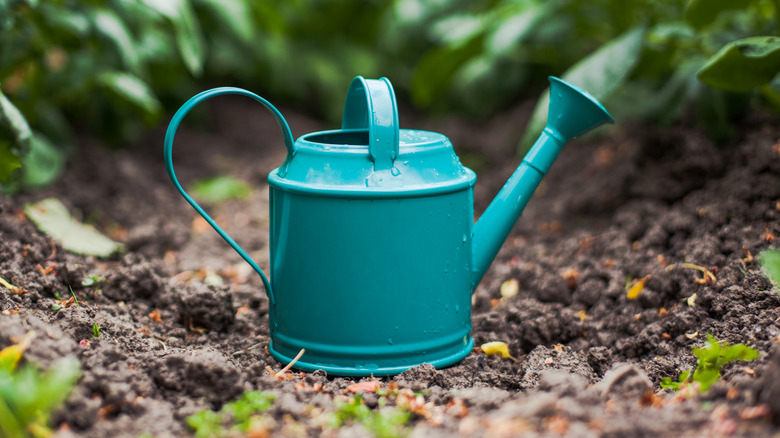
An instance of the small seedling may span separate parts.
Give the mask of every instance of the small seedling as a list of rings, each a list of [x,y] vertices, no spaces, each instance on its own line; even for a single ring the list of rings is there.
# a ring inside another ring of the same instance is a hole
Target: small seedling
[[[96,339],[101,337],[101,330],[102,328],[97,322],[93,324],[92,329],[92,337]]]
[[[356,393],[350,402],[344,402],[336,399],[337,409],[330,417],[329,424],[332,428],[337,428],[350,423],[355,423],[360,424],[373,434],[376,438],[395,438],[405,436],[408,432],[405,426],[411,417],[409,412],[393,407],[388,407],[377,410],[372,410],[363,403],[362,394]]]
[[[259,414],[269,410],[275,400],[275,395],[256,391],[247,391],[237,400],[227,404],[218,412],[204,410],[192,415],[186,419],[186,423],[195,433],[195,438],[209,438],[230,436],[229,431],[234,431],[244,435],[251,429],[253,423],[260,418]]]
[[[86,287],[91,287],[103,282],[107,281],[106,280],[105,278],[99,275],[91,275],[82,280],[81,286]]]
[[[66,398],[75,384],[80,374],[79,362],[73,357],[64,358],[54,363],[48,371],[42,372],[28,363],[19,368],[16,368],[32,336],[26,336],[18,343],[0,350],[0,423],[0,436],[7,438],[39,438],[51,436],[54,432],[48,427],[51,414]]]
[[[707,334],[707,344],[703,347],[696,347],[691,351],[698,359],[696,368],[692,374],[690,370],[681,373],[677,381],[673,381],[670,377],[663,377],[660,387],[669,388],[677,391],[694,382],[698,383],[699,387],[702,392],[706,391],[719,379],[722,368],[729,363],[737,361],[752,361],[758,357],[758,351],[741,343],[732,345],[725,341],[718,341],[711,334]]]
[[[69,289],[74,300],[76,305],[79,307],[81,306],[81,304],[75,295],[75,293],[70,285],[69,284]]]

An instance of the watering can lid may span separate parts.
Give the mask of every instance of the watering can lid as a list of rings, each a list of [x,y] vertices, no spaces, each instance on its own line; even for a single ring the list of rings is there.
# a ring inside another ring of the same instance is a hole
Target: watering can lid
[[[337,130],[314,132],[300,137],[295,143],[293,152],[281,167],[269,174],[269,184],[282,190],[329,196],[371,197],[392,196],[415,196],[456,191],[473,185],[476,177],[472,171],[464,167],[456,155],[449,140],[442,134],[428,131],[399,129],[397,106],[393,89],[388,79],[368,80],[358,76],[352,81],[346,98],[342,128]]]

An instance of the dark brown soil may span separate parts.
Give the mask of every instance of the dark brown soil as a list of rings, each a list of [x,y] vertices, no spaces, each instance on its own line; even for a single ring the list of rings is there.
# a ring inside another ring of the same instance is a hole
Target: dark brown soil
[[[460,363],[443,371],[424,365],[379,382],[419,391],[409,431],[416,436],[778,436],[780,427],[780,298],[753,258],[780,234],[780,130],[776,120],[757,115],[742,127],[736,144],[718,148],[697,130],[618,127],[605,139],[576,142],[565,149],[472,298],[474,342],[505,341],[516,361],[483,354],[478,348]],[[364,436],[368,432],[357,424],[332,430],[326,419],[354,379],[328,376],[321,372],[288,374],[282,381],[269,374],[283,367],[268,355],[267,303],[260,280],[180,197],[168,180],[162,160],[161,130],[137,147],[114,152],[86,140],[62,181],[47,191],[0,200],[0,276],[27,291],[17,295],[0,286],[0,349],[31,330],[37,333],[24,359],[46,369],[57,358],[75,354],[84,369],[78,385],[54,419],[60,435],[86,437],[191,436],[183,419],[201,409],[218,409],[250,388],[277,394],[265,431],[274,436],[301,435]],[[251,182],[255,188],[249,200],[224,202],[208,207],[221,225],[264,266],[267,262],[267,173],[282,162],[284,150],[274,122],[258,105],[226,97],[201,116],[208,128],[184,127],[177,136],[175,166],[184,184],[209,175],[230,174]],[[483,210],[518,161],[511,151],[528,106],[484,125],[454,121],[403,122],[404,127],[425,128],[448,134],[468,165],[477,166],[476,210]],[[127,244],[129,252],[108,261],[70,254],[41,234],[22,213],[23,203],[54,195],[110,236]],[[658,387],[662,377],[673,377],[697,364],[690,348],[703,345],[706,334],[758,349],[759,360],[726,366],[721,380],[705,393],[678,394]],[[296,135],[328,127],[302,116],[286,114]],[[69,286],[84,305],[52,310],[55,294],[70,296]],[[636,300],[626,299],[627,282],[650,275]],[[500,285],[514,278],[520,283],[518,296],[501,300]],[[702,273],[682,263],[705,267],[717,280],[704,282]],[[81,284],[90,274],[106,278],[91,288]],[[376,408],[379,396],[366,393],[365,404]],[[91,337],[94,322],[103,327],[100,339]]]

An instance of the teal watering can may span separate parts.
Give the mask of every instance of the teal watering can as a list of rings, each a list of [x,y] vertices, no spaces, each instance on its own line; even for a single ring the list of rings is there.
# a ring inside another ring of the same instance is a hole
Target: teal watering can
[[[440,133],[399,128],[398,113],[393,87],[388,79],[371,80],[356,76],[347,93],[341,129],[304,134],[294,143],[290,129],[280,112],[264,98],[243,89],[228,87],[211,89],[194,96],[177,111],[167,128],[164,151],[168,174],[180,193],[262,278],[269,301],[270,354],[282,363],[289,363],[303,350],[294,367],[303,371],[324,370],[330,374],[347,376],[394,375],[419,364],[429,363],[438,368],[456,363],[472,351],[471,324],[471,295],[540,182],[566,141],[612,119],[603,106],[586,92],[552,76],[547,127],[476,224],[473,219],[473,190],[477,175],[460,163],[449,140]],[[270,111],[281,128],[287,153],[284,163],[268,175],[270,195],[270,280],[253,260],[180,186],[172,166],[172,146],[177,127],[189,111],[201,101],[224,94],[240,94],[256,100]]]

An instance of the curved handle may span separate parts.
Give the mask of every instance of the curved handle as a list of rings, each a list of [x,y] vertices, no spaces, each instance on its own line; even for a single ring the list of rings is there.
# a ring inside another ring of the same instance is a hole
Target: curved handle
[[[235,94],[247,96],[262,104],[270,111],[282,130],[284,141],[287,151],[284,167],[294,154],[294,150],[292,134],[288,124],[280,112],[266,100],[250,91],[233,87],[221,87],[208,90],[200,93],[191,98],[176,112],[168,126],[164,142],[164,158],[169,177],[182,196],[255,271],[261,276],[270,304],[275,305],[275,298],[268,279],[261,269],[252,259],[183,189],[174,172],[172,160],[172,148],[175,134],[181,122],[191,109],[203,101],[216,96],[227,94]]]
[[[361,76],[357,76],[353,80],[347,93],[342,124],[342,129],[369,129],[369,153],[373,162],[375,170],[392,169],[394,160],[399,154],[399,134],[398,111],[394,91],[390,82],[387,78],[376,79],[365,79]]]

